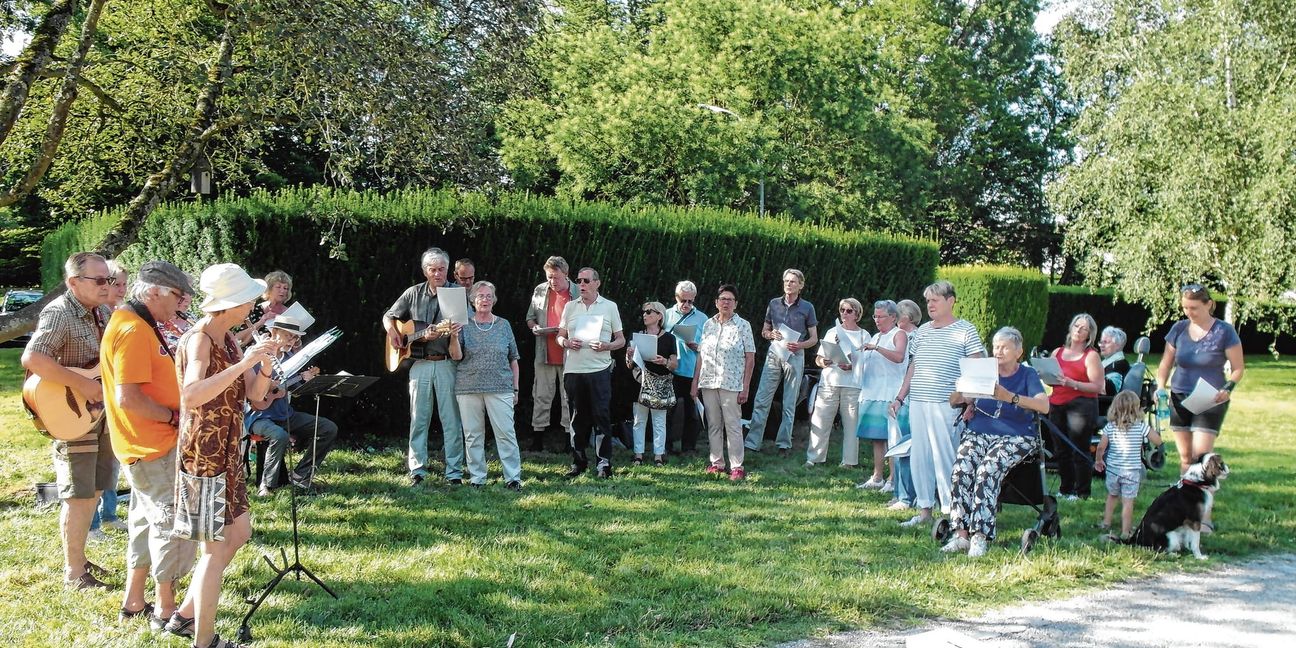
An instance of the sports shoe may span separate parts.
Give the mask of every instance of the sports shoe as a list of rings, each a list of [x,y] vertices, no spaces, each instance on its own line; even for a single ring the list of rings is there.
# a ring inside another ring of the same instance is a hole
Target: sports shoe
[[[596,474],[598,478],[603,479],[607,479],[612,477],[614,473],[611,465],[606,465],[598,467]]]
[[[741,481],[745,479],[746,474],[744,468],[735,468],[731,470],[729,478],[732,481]]]
[[[520,481],[515,480],[507,482],[505,486],[507,490],[516,491],[522,491],[522,485]]]
[[[422,474],[414,474],[409,477],[409,487],[416,487],[425,482],[426,476]]]
[[[724,472],[723,466],[712,464],[707,466],[705,470],[705,474],[720,474]]]
[[[947,553],[959,553],[967,551],[970,546],[969,539],[955,534],[939,551]]]
[[[901,527],[910,528],[930,523],[933,519],[930,517],[924,517],[922,514],[912,516],[909,520],[899,523]]]
[[[463,484],[463,482],[461,478],[452,478],[447,480],[450,485],[458,486]]]
[[[972,537],[969,544],[968,553],[968,558],[980,558],[986,554],[988,547],[987,539],[982,534],[977,534]]]
[[[899,500],[895,500],[886,507],[888,511],[889,510],[897,511],[910,509],[913,506],[903,501]]]
[[[87,541],[91,543],[102,543],[108,541],[108,535],[101,529],[94,529],[89,531],[87,537]]]
[[[578,477],[586,471],[588,467],[587,464],[572,464],[569,470],[565,473],[565,477],[570,478]]]
[[[893,483],[891,480],[886,480],[880,489],[883,492],[894,492]]]
[[[106,528],[124,532],[128,530],[128,525],[119,519],[102,521],[101,528]]]
[[[870,477],[867,481],[859,483],[856,487],[860,489],[871,490],[881,490],[884,483],[880,478],[874,477]]]
[[[804,465],[805,468],[814,468],[816,464],[812,461],[806,461]]]

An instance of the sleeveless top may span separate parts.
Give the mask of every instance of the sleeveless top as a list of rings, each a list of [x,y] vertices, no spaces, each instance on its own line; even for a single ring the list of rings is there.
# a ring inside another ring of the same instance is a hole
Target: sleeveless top
[[[245,380],[241,375],[213,399],[197,407],[180,411],[179,458],[182,470],[189,474],[207,477],[224,473],[226,482],[226,524],[231,524],[236,518],[249,510],[242,456],[239,447],[243,426],[243,408],[245,397]],[[188,357],[187,337],[198,334],[206,335],[211,344],[205,379],[220,372],[242,359],[234,336],[226,332],[223,344],[218,343],[202,329],[195,328],[185,333],[177,349],[176,360],[178,377],[183,387],[185,370],[190,361]]]
[[[1052,357],[1057,360],[1062,374],[1066,377],[1077,381],[1088,382],[1089,378],[1085,364],[1086,360],[1090,354],[1097,353],[1097,349],[1087,348],[1079,359],[1068,361],[1063,358],[1063,348],[1059,347],[1054,353]],[[1084,391],[1061,385],[1055,385],[1049,399],[1051,405],[1062,405],[1068,403],[1077,398],[1097,398],[1098,394]]]

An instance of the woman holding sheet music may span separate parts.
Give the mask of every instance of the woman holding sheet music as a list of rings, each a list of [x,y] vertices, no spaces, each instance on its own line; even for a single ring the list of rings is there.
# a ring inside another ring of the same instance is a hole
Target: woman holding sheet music
[[[1049,416],[1054,425],[1064,432],[1080,453],[1066,443],[1058,444],[1058,468],[1061,481],[1059,495],[1069,501],[1090,497],[1093,472],[1091,460],[1088,451],[1092,435],[1096,429],[1098,416],[1097,397],[1107,389],[1099,353],[1094,345],[1098,331],[1096,322],[1089,314],[1082,313],[1073,317],[1065,345],[1057,348],[1051,356],[1058,363],[1061,375],[1049,398],[1051,409]]]
[[[663,304],[654,301],[643,304],[641,312],[644,324],[643,334],[637,334],[632,338],[644,367],[638,371],[635,349],[626,353],[626,365],[634,371],[636,378],[641,385],[640,393],[633,404],[634,421],[633,426],[634,465],[642,465],[646,431],[649,417],[652,421],[654,462],[656,466],[664,466],[666,449],[666,414],[675,401],[672,373],[678,362],[674,337],[667,334],[662,325],[665,309]],[[653,341],[651,350],[643,349],[640,343],[644,335],[652,337]]]
[[[839,323],[827,332],[815,360],[822,369],[814,406],[812,410],[810,438],[807,450],[806,468],[826,461],[829,438],[834,421],[839,414],[843,424],[842,466],[853,467],[858,464],[858,437],[853,433],[858,424],[860,387],[863,376],[864,346],[869,338],[867,332],[861,329],[858,323],[862,312],[862,305],[855,298],[844,298],[839,303]],[[879,472],[882,452],[875,452],[875,473]]]
[[[856,485],[861,489],[891,491],[888,484],[895,481],[894,467],[891,482],[884,482],[882,465],[890,431],[889,404],[895,397],[903,381],[908,362],[908,334],[899,324],[900,313],[897,304],[890,300],[880,300],[874,303],[873,320],[879,331],[862,347],[867,352],[860,360],[863,372],[860,396],[859,424],[855,431],[858,438],[870,440],[873,446],[874,465],[871,479]]]

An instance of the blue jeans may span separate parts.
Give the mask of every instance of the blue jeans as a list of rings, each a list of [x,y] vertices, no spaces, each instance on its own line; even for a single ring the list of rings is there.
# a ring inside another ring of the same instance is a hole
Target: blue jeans
[[[766,421],[775,393],[781,383],[783,389],[781,422],[776,437],[776,446],[781,449],[790,449],[792,445],[792,433],[794,416],[804,368],[804,352],[792,354],[786,363],[770,351],[764,364],[754,402],[751,421],[744,445],[748,449],[759,451],[764,440]]]
[[[338,425],[324,417],[318,417],[318,438],[315,437],[316,416],[302,412],[295,412],[287,421],[278,422],[264,418],[254,421],[250,427],[251,432],[267,439],[261,484],[267,488],[280,487],[279,474],[292,437],[297,437],[295,447],[301,448],[300,457],[289,479],[311,480],[318,466],[335,445],[338,433]]]
[[[102,523],[115,521],[119,519],[117,511],[118,505],[117,485],[120,469],[120,463],[114,461],[114,466],[111,473],[112,486],[104,489],[99,504],[95,509],[90,529],[92,531],[100,528]]]
[[[445,479],[462,479],[465,456],[464,438],[454,394],[456,367],[452,360],[420,360],[411,365],[408,385],[411,411],[410,436],[408,455],[408,467],[411,475],[427,475],[428,452],[427,439],[434,399],[443,431],[443,443],[445,455]]]

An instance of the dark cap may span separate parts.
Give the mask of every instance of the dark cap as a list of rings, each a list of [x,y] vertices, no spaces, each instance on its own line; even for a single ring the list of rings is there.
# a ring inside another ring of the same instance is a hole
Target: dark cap
[[[191,285],[189,276],[176,266],[166,261],[151,261],[142,265],[138,273],[139,280],[146,283],[175,289],[184,294],[194,295],[195,291]]]

